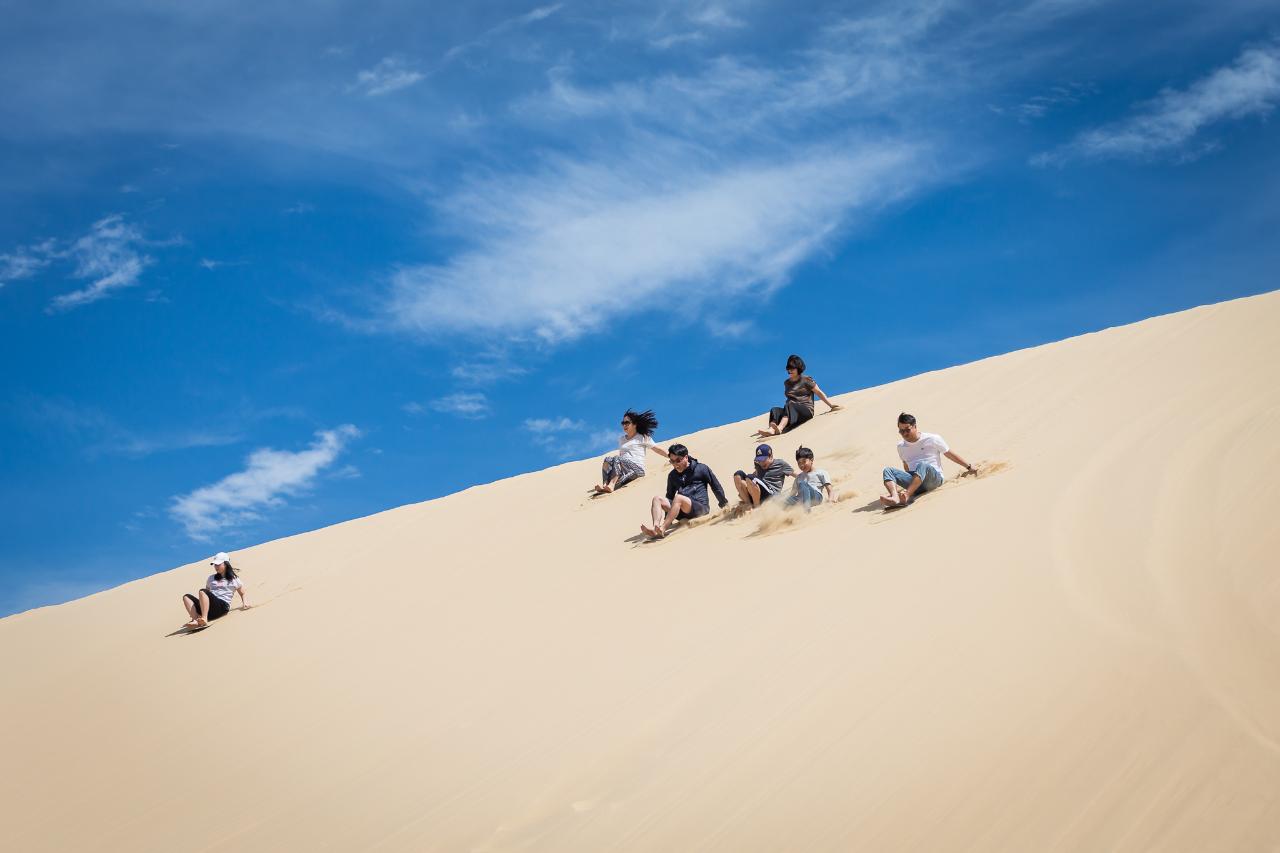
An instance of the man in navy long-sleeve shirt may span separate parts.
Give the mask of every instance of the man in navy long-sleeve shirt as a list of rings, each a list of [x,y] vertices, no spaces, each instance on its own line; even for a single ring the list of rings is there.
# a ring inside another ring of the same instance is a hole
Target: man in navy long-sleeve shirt
[[[662,538],[674,521],[697,518],[710,512],[707,490],[709,485],[722,510],[727,502],[722,486],[710,468],[689,456],[687,447],[680,444],[673,444],[668,449],[668,457],[674,469],[668,474],[666,495],[654,497],[651,507],[653,526],[641,525],[642,532],[653,538]]]

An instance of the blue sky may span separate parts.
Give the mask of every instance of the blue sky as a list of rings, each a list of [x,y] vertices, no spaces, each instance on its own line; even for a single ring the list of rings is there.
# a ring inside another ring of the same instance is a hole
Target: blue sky
[[[797,350],[832,394],[1136,319],[1277,287],[1280,180],[1280,11],[1270,2],[1105,3],[1080,0],[824,4],[746,2],[526,3],[117,3],[0,4],[0,435],[0,615],[66,600],[178,564],[605,450],[626,406],[655,407],[665,436],[754,415],[776,404],[786,356]]]

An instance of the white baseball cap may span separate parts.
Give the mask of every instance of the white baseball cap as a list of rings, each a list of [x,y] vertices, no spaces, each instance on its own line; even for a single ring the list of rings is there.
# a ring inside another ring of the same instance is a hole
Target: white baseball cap
[[[225,552],[219,552],[211,558],[210,565],[219,565],[230,562],[229,555]]]

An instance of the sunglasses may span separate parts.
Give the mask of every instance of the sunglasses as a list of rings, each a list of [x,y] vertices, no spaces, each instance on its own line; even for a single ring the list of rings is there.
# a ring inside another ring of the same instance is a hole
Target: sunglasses
[[[620,422],[622,426],[632,425],[632,422],[628,420],[624,420]]]
[[[904,435],[908,434],[912,430],[912,426],[903,426],[898,428],[898,432]]]

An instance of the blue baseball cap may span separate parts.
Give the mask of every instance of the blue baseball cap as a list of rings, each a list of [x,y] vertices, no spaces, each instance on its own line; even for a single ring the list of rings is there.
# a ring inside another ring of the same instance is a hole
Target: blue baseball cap
[[[773,454],[771,447],[766,444],[761,444],[756,449],[756,454],[755,458],[757,461],[766,458],[771,457]]]

